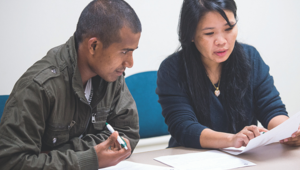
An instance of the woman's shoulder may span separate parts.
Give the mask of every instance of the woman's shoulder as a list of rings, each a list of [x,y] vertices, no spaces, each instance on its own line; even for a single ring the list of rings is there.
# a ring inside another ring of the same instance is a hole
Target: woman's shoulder
[[[253,56],[251,55],[256,54],[258,53],[257,49],[253,46],[248,44],[240,43],[243,48],[243,49],[246,54],[247,55]]]
[[[240,43],[243,48],[244,52],[246,56],[251,62],[253,65],[256,62],[261,61],[259,60],[263,60],[262,59],[257,49],[253,46],[248,44]]]
[[[170,55],[162,61],[162,62],[159,69],[162,70],[162,69],[171,70],[174,72],[178,72],[176,71],[180,70],[182,62],[182,58],[180,56],[180,51],[176,52],[174,52],[174,53]]]
[[[181,58],[180,57],[180,51],[176,51],[178,52],[175,52],[167,57],[168,58],[165,58],[161,64],[162,65],[175,65],[173,64],[177,65],[179,63],[180,63]]]
[[[263,75],[269,74],[269,67],[264,61],[260,54],[256,48],[252,46],[247,44],[242,44],[241,42],[242,48],[243,46],[244,51],[250,62],[254,78],[254,80],[258,79]]]

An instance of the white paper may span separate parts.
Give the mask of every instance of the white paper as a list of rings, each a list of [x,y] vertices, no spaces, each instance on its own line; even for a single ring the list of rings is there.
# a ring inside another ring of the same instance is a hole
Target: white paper
[[[115,166],[113,166],[106,168],[98,169],[101,170],[175,170],[174,168],[168,167],[163,167],[150,165],[138,163],[136,163],[128,161],[123,161],[121,162]]]
[[[236,155],[243,153],[255,148],[273,143],[278,142],[283,139],[290,138],[293,133],[297,131],[300,123],[300,112],[298,112],[290,118],[281,124],[269,131],[249,141],[248,145],[246,147],[236,148],[232,147],[221,149],[222,150],[231,154]]]
[[[257,165],[253,163],[224,153],[216,150],[215,150],[203,152],[198,153],[194,153],[178,155],[169,156],[165,156],[154,158],[156,160],[165,164],[181,170],[195,170],[199,169],[204,170],[214,170],[227,169],[231,169],[241,167]]]

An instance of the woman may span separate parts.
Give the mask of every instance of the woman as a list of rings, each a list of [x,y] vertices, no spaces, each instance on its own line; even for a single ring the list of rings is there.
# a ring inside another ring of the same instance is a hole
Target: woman
[[[250,140],[260,135],[260,132],[265,132],[273,128],[288,119],[287,113],[284,105],[274,85],[273,80],[269,73],[269,68],[264,62],[255,48],[251,46],[238,43],[236,40],[238,30],[236,16],[236,5],[234,0],[184,0],[182,7],[179,28],[179,38],[181,45],[181,49],[163,61],[158,71],[157,88],[156,92],[159,96],[159,102],[163,109],[162,113],[172,136],[169,142],[169,147],[182,146],[197,148],[214,148],[237,147],[246,146]],[[280,141],[290,145],[300,145],[300,129],[289,138]],[[265,128],[257,127],[257,121],[258,119]]]

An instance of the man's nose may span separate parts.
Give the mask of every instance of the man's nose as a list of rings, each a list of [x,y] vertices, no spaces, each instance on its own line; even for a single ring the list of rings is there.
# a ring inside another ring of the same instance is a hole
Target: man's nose
[[[132,52],[130,52],[126,58],[125,62],[124,63],[124,67],[131,68],[132,68],[134,63],[133,58]]]

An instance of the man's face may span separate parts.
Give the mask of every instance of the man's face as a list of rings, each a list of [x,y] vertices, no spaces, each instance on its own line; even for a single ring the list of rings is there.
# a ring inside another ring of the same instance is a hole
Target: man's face
[[[126,68],[131,68],[133,65],[133,51],[138,48],[138,45],[141,33],[133,34],[129,27],[123,27],[120,31],[120,37],[121,41],[119,42],[113,43],[105,49],[102,48],[102,45],[95,48],[94,53],[88,62],[90,70],[101,77],[108,82],[116,81],[118,77],[122,75]]]

